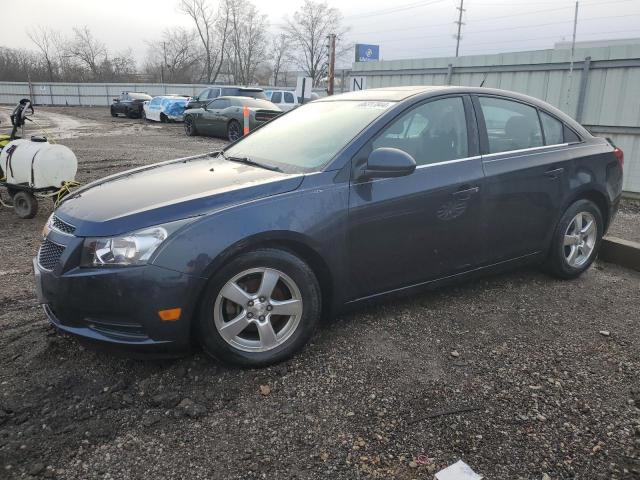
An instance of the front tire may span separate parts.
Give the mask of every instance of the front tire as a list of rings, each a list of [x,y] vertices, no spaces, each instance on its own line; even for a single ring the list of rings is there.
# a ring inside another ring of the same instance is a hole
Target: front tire
[[[209,282],[203,295],[197,320],[198,339],[206,352],[222,361],[243,367],[262,367],[287,359],[302,348],[312,336],[320,317],[321,305],[321,294],[318,282],[311,268],[298,257],[288,252],[274,249],[260,249],[239,256],[222,268]]]
[[[114,106],[110,107],[110,113],[112,117],[117,117],[117,114],[114,109],[113,107]]]
[[[586,199],[582,199],[575,202],[567,208],[559,222],[552,239],[549,255],[545,266],[548,272],[557,277],[565,279],[571,279],[576,278],[586,271],[595,259],[598,252],[604,231],[604,223],[602,214],[596,204]]]

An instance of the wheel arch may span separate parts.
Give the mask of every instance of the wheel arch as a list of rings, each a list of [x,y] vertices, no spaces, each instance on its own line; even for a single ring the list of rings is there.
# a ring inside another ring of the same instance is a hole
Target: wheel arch
[[[317,249],[312,246],[312,242],[302,234],[286,231],[271,231],[254,235],[238,241],[225,249],[215,258],[203,272],[203,277],[207,278],[207,284],[224,265],[241,255],[258,249],[267,248],[286,251],[296,256],[306,263],[314,273],[319,283],[322,297],[322,314],[332,311],[334,298],[334,276],[327,262]],[[202,300],[202,296],[206,289],[204,285],[197,297],[198,306]],[[191,321],[192,329],[195,322]]]
[[[563,211],[575,202],[582,199],[592,201],[599,209],[604,221],[603,232],[606,232],[609,226],[610,218],[610,203],[605,193],[598,189],[592,186],[590,186],[575,193],[566,204]]]

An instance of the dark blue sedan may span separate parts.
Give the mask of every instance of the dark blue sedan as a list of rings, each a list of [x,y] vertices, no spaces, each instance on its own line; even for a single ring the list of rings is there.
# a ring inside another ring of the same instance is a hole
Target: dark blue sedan
[[[527,263],[538,263],[557,277],[575,278],[588,268],[617,209],[622,183],[623,153],[605,139],[594,136],[556,108],[533,98],[500,90],[454,87],[396,87],[344,94],[312,102],[278,118],[218,152],[170,161],[118,174],[93,183],[68,196],[48,220],[42,245],[34,262],[39,297],[50,320],[61,330],[97,341],[168,353],[186,351],[194,339],[215,358],[245,366],[262,366],[288,358],[308,341],[321,317],[367,301]]]

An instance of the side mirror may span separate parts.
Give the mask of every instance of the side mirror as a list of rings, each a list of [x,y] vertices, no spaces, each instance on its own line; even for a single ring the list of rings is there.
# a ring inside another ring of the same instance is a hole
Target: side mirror
[[[113,98],[113,102],[115,103],[119,103],[120,99],[118,98]]]
[[[393,148],[377,148],[371,152],[368,158],[363,175],[368,178],[384,178],[405,176],[413,173],[416,167],[416,163],[411,155],[399,149]]]
[[[199,96],[196,96],[192,97],[192,100],[197,101],[199,101]]]

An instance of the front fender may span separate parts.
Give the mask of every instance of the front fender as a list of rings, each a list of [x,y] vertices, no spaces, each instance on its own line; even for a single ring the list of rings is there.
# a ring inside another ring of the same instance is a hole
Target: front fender
[[[348,207],[348,183],[341,181],[333,181],[336,172],[323,172],[306,176],[301,186],[297,190],[236,205],[208,215],[182,229],[164,245],[153,261],[155,265],[207,279],[236,252],[268,242],[290,241],[304,244],[320,256],[328,268],[333,280],[341,278],[346,267],[345,248]],[[338,286],[339,282],[335,280],[334,285]]]

